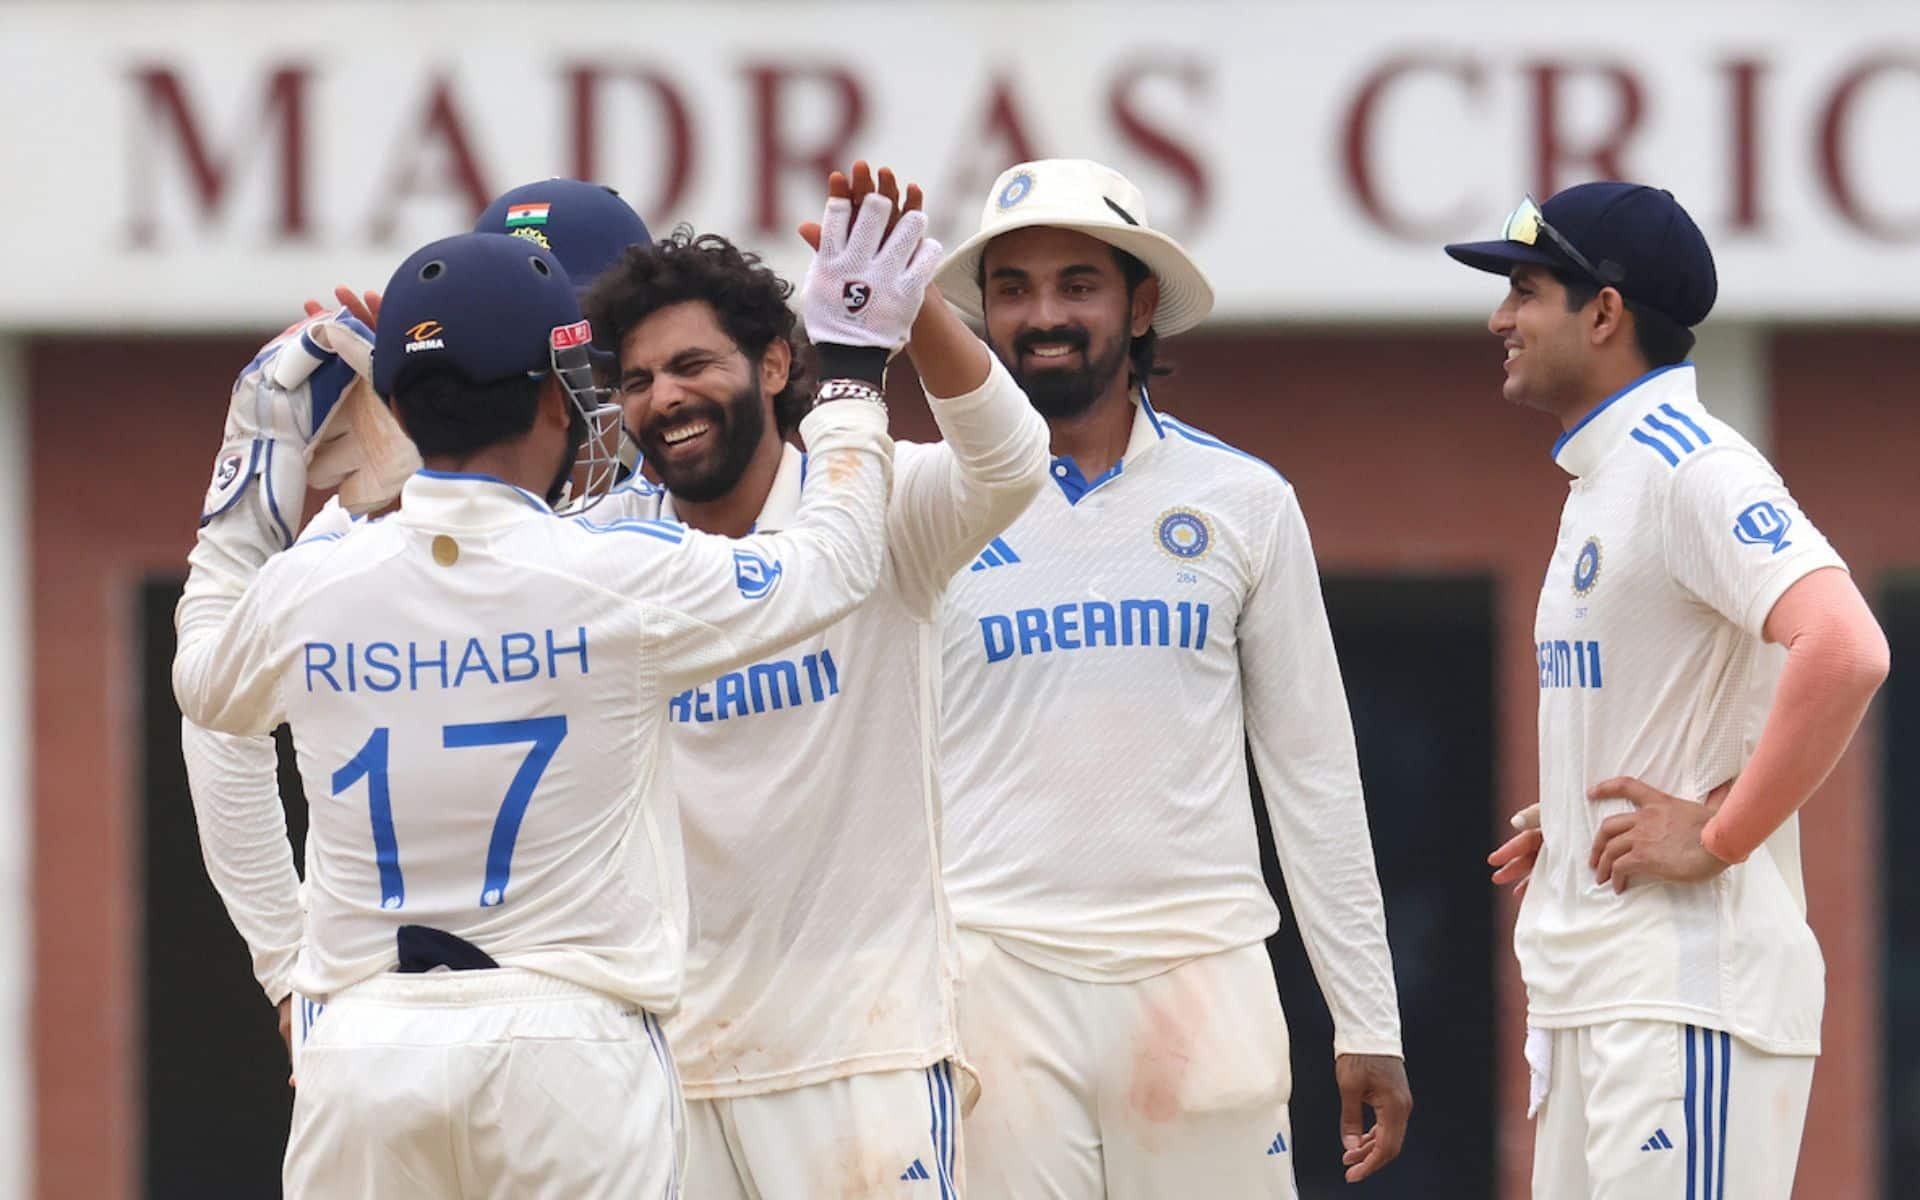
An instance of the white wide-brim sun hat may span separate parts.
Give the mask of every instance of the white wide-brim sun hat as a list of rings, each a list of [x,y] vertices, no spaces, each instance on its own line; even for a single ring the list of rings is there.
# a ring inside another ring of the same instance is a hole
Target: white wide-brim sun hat
[[[1149,225],[1144,197],[1138,188],[1115,170],[1090,160],[1054,159],[1021,163],[1000,174],[985,205],[979,231],[956,248],[938,270],[934,282],[944,296],[970,317],[984,319],[979,267],[987,245],[996,237],[1018,229],[1041,226],[1074,230],[1107,243],[1139,259],[1159,281],[1160,297],[1151,328],[1168,337],[1196,326],[1210,313],[1214,302],[1213,286],[1181,245]]]

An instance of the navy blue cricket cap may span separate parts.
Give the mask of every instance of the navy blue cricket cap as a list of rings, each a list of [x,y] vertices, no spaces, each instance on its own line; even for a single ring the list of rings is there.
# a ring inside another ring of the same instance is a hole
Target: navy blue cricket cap
[[[375,391],[388,401],[405,378],[426,370],[452,370],[474,385],[551,370],[555,331],[562,329],[561,344],[585,344],[586,331],[571,277],[549,251],[527,240],[494,233],[466,233],[436,241],[414,252],[394,273],[385,291],[378,319],[373,363]]]
[[[1702,232],[1670,192],[1642,185],[1610,181],[1579,184],[1563,190],[1539,206],[1540,217],[1595,269],[1590,271],[1571,258],[1544,229],[1530,242],[1512,239],[1450,244],[1444,248],[1451,257],[1469,266],[1504,276],[1517,264],[1530,263],[1587,277],[1617,289],[1623,297],[1657,311],[1688,328],[1699,324],[1709,314],[1717,295],[1717,277],[1712,255]]]
[[[582,293],[631,245],[652,243],[650,231],[635,210],[611,188],[579,180],[552,178],[516,187],[500,195],[485,209],[475,224],[474,232],[501,233],[524,239],[550,250],[561,262]]]

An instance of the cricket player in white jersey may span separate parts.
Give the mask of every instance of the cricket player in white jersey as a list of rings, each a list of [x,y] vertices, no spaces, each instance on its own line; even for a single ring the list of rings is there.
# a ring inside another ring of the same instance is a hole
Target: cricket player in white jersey
[[[1785,1200],[1790,1196],[1819,1037],[1824,965],[1806,916],[1795,813],[1836,763],[1888,669],[1888,644],[1837,554],[1759,451],[1702,405],[1688,351],[1717,294],[1714,264],[1705,237],[1669,192],[1624,182],[1575,185],[1539,205],[1527,198],[1496,241],[1447,246],[1457,261],[1508,277],[1509,290],[1488,324],[1506,348],[1504,398],[1554,415],[1563,429],[1552,456],[1572,480],[1534,626],[1540,680],[1538,825],[1495,852],[1496,881],[1528,880],[1514,936],[1528,1000],[1536,1132],[1533,1193],[1544,1200]]]
[[[291,722],[312,807],[306,928],[293,983],[330,1007],[306,1045],[285,1174],[290,1196],[677,1196],[681,1105],[658,1017],[678,1003],[686,926],[683,850],[660,747],[667,695],[826,626],[862,601],[878,580],[891,461],[883,405],[852,384],[806,419],[821,476],[791,530],[733,542],[655,523],[556,518],[550,508],[599,418],[618,415],[591,384],[588,329],[566,274],[546,250],[500,234],[468,234],[426,246],[403,264],[386,292],[372,374],[428,467],[407,481],[398,515],[280,553],[275,513],[303,492],[306,450],[326,439],[329,419],[309,390],[239,389],[180,615],[174,687],[189,720],[231,734],[255,734]],[[886,298],[873,315],[916,308],[933,263],[890,253],[838,264]],[[851,320],[840,327],[885,347],[905,331]],[[261,904],[297,908],[297,894],[261,895]],[[210,832],[208,854],[224,853],[221,831]]]
[[[1350,722],[1304,519],[1291,487],[1271,466],[1156,408],[1147,394],[1156,338],[1192,328],[1211,309],[1211,286],[1180,245],[1150,227],[1142,194],[1118,173],[1089,161],[1026,162],[1001,174],[985,206],[981,230],[944,262],[936,283],[963,311],[984,316],[989,342],[1050,426],[1053,484],[949,586],[941,621],[946,877],[963,953],[962,1034],[986,1086],[968,1129],[967,1165],[975,1197],[1265,1197],[1294,1195],[1289,1040],[1264,942],[1279,917],[1261,876],[1244,751],[1249,738],[1304,942],[1333,1014],[1348,1178],[1364,1178],[1397,1155],[1411,1103],[1401,1055],[1396,992]]]
[[[872,597],[840,621],[774,657],[696,682],[668,702],[668,733],[686,838],[693,924],[683,1005],[666,1023],[689,1108],[689,1190],[704,1200],[960,1196],[960,1094],[968,1090],[955,1017],[953,933],[940,882],[932,727],[933,615],[948,580],[1024,509],[1047,479],[1046,427],[1004,370],[936,293],[922,305],[907,346],[944,442],[897,446],[882,580]],[[721,237],[682,230],[657,245],[636,247],[594,286],[586,305],[599,338],[619,355],[618,391],[629,429],[662,487],[631,480],[605,504],[627,518],[671,520],[730,536],[788,528],[821,465],[785,441],[806,388],[784,280]],[[879,379],[887,353],[834,350],[840,314],[877,303],[860,280],[816,271],[805,281],[807,329],[827,374]],[[854,206],[879,201],[865,163],[831,180],[830,246]],[[917,189],[909,188],[903,222],[923,223]],[[883,168],[878,192],[897,198],[897,185]]]
[[[288,894],[299,888],[292,864],[279,850],[287,836],[282,806],[278,803],[277,754],[271,736],[233,736],[202,729],[182,719],[182,749],[199,829],[226,831],[225,853],[203,855],[211,879],[252,955],[256,979],[270,1004],[278,1006],[281,1034],[294,1055],[322,1006],[292,992],[291,979],[304,928],[299,908],[248,903],[251,893]],[[477,219],[474,231],[504,233],[536,243],[554,253],[579,292],[628,246],[652,240],[639,215],[611,189],[583,181],[555,178],[518,186],[497,197]],[[370,356],[379,295],[340,288],[335,292],[350,312],[305,326],[302,337],[285,337],[248,365],[239,387],[273,386],[310,393],[302,402],[328,409],[351,404],[366,382],[356,374],[356,361]],[[355,511],[375,510],[393,500],[418,460],[410,448],[368,443],[371,429],[351,429],[329,449],[347,475],[339,490],[304,533],[342,532],[352,524],[342,501],[355,502],[355,483],[363,484]],[[297,521],[301,496],[288,492],[276,514]],[[277,521],[282,545],[296,536],[286,521]],[[308,317],[323,316],[322,305],[309,301]],[[311,468],[309,484],[332,484]]]

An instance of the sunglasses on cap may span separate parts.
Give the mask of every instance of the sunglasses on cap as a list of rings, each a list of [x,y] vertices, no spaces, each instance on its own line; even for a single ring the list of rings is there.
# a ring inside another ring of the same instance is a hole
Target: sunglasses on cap
[[[1507,218],[1502,230],[1502,239],[1530,246],[1536,245],[1542,234],[1591,279],[1605,286],[1616,286],[1624,280],[1624,271],[1616,264],[1608,262],[1604,271],[1597,268],[1546,220],[1537,202],[1529,193]]]

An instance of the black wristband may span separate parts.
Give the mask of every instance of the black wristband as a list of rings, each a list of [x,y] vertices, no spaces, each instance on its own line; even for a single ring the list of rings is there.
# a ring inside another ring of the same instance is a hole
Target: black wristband
[[[878,388],[884,388],[884,378],[889,352],[886,348],[852,346],[828,343],[816,343],[814,347],[818,369],[817,378],[822,381],[836,379],[854,379],[869,383]]]

